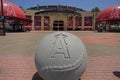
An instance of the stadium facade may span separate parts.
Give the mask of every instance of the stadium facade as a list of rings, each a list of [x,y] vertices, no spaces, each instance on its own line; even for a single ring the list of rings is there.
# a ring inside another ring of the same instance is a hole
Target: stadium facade
[[[32,7],[26,10],[20,8],[20,7],[13,3],[6,0],[3,1],[4,12],[4,16],[2,16],[1,12],[2,14],[1,5],[0,8],[0,31],[4,30],[3,29],[2,24],[2,18],[6,19],[5,20],[5,29],[8,31],[18,31],[35,30],[44,31],[49,30],[47,31],[58,30],[66,30],[64,31],[71,30],[92,30],[105,31],[116,30],[120,31],[120,4],[108,7],[103,10],[99,12],[96,12],[86,11],[79,8],[69,6],[55,5],[50,5],[42,6]]]
[[[26,17],[30,19],[32,19],[33,22],[30,24],[26,24],[26,26],[32,27],[32,30],[51,30],[49,31],[54,30],[94,30],[95,20],[93,16],[93,13],[91,12],[81,10],[81,9],[69,6],[53,5],[50,5],[46,6],[39,6],[39,10],[24,10],[25,12]]]

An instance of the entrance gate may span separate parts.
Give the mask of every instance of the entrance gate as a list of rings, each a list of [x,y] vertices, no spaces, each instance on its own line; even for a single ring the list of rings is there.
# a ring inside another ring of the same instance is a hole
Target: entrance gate
[[[56,20],[55,22],[54,20],[53,26],[53,30],[59,30],[57,31],[61,30],[64,30],[64,21]]]

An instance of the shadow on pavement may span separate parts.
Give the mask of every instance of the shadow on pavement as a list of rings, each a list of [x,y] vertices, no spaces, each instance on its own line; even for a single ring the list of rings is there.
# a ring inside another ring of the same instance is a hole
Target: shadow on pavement
[[[33,76],[32,79],[33,80],[43,80],[39,75],[37,71]]]
[[[33,80],[43,80],[39,75],[37,71],[33,76],[32,79]],[[82,78],[78,79],[81,80],[81,79]]]
[[[116,77],[120,78],[120,71],[114,71],[113,73]]]

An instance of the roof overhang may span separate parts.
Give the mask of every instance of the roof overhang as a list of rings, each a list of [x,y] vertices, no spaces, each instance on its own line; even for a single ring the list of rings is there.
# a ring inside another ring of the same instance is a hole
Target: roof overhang
[[[42,10],[44,11],[39,11],[35,13],[35,15],[39,14],[48,13],[69,13],[67,14],[71,13],[72,14],[81,16],[82,15],[78,12],[74,11],[75,12],[64,10]]]

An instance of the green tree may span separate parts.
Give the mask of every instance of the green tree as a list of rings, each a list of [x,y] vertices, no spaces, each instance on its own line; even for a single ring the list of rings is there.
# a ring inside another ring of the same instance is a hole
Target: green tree
[[[99,12],[101,10],[97,7],[96,7],[92,9],[91,12]]]
[[[100,9],[97,7],[93,8],[91,11],[93,14],[93,21],[94,31],[95,29],[96,18],[98,13],[99,11],[100,13]]]
[[[90,11],[93,12],[93,15],[97,16],[97,13],[100,12],[100,9],[97,7],[94,8]]]

